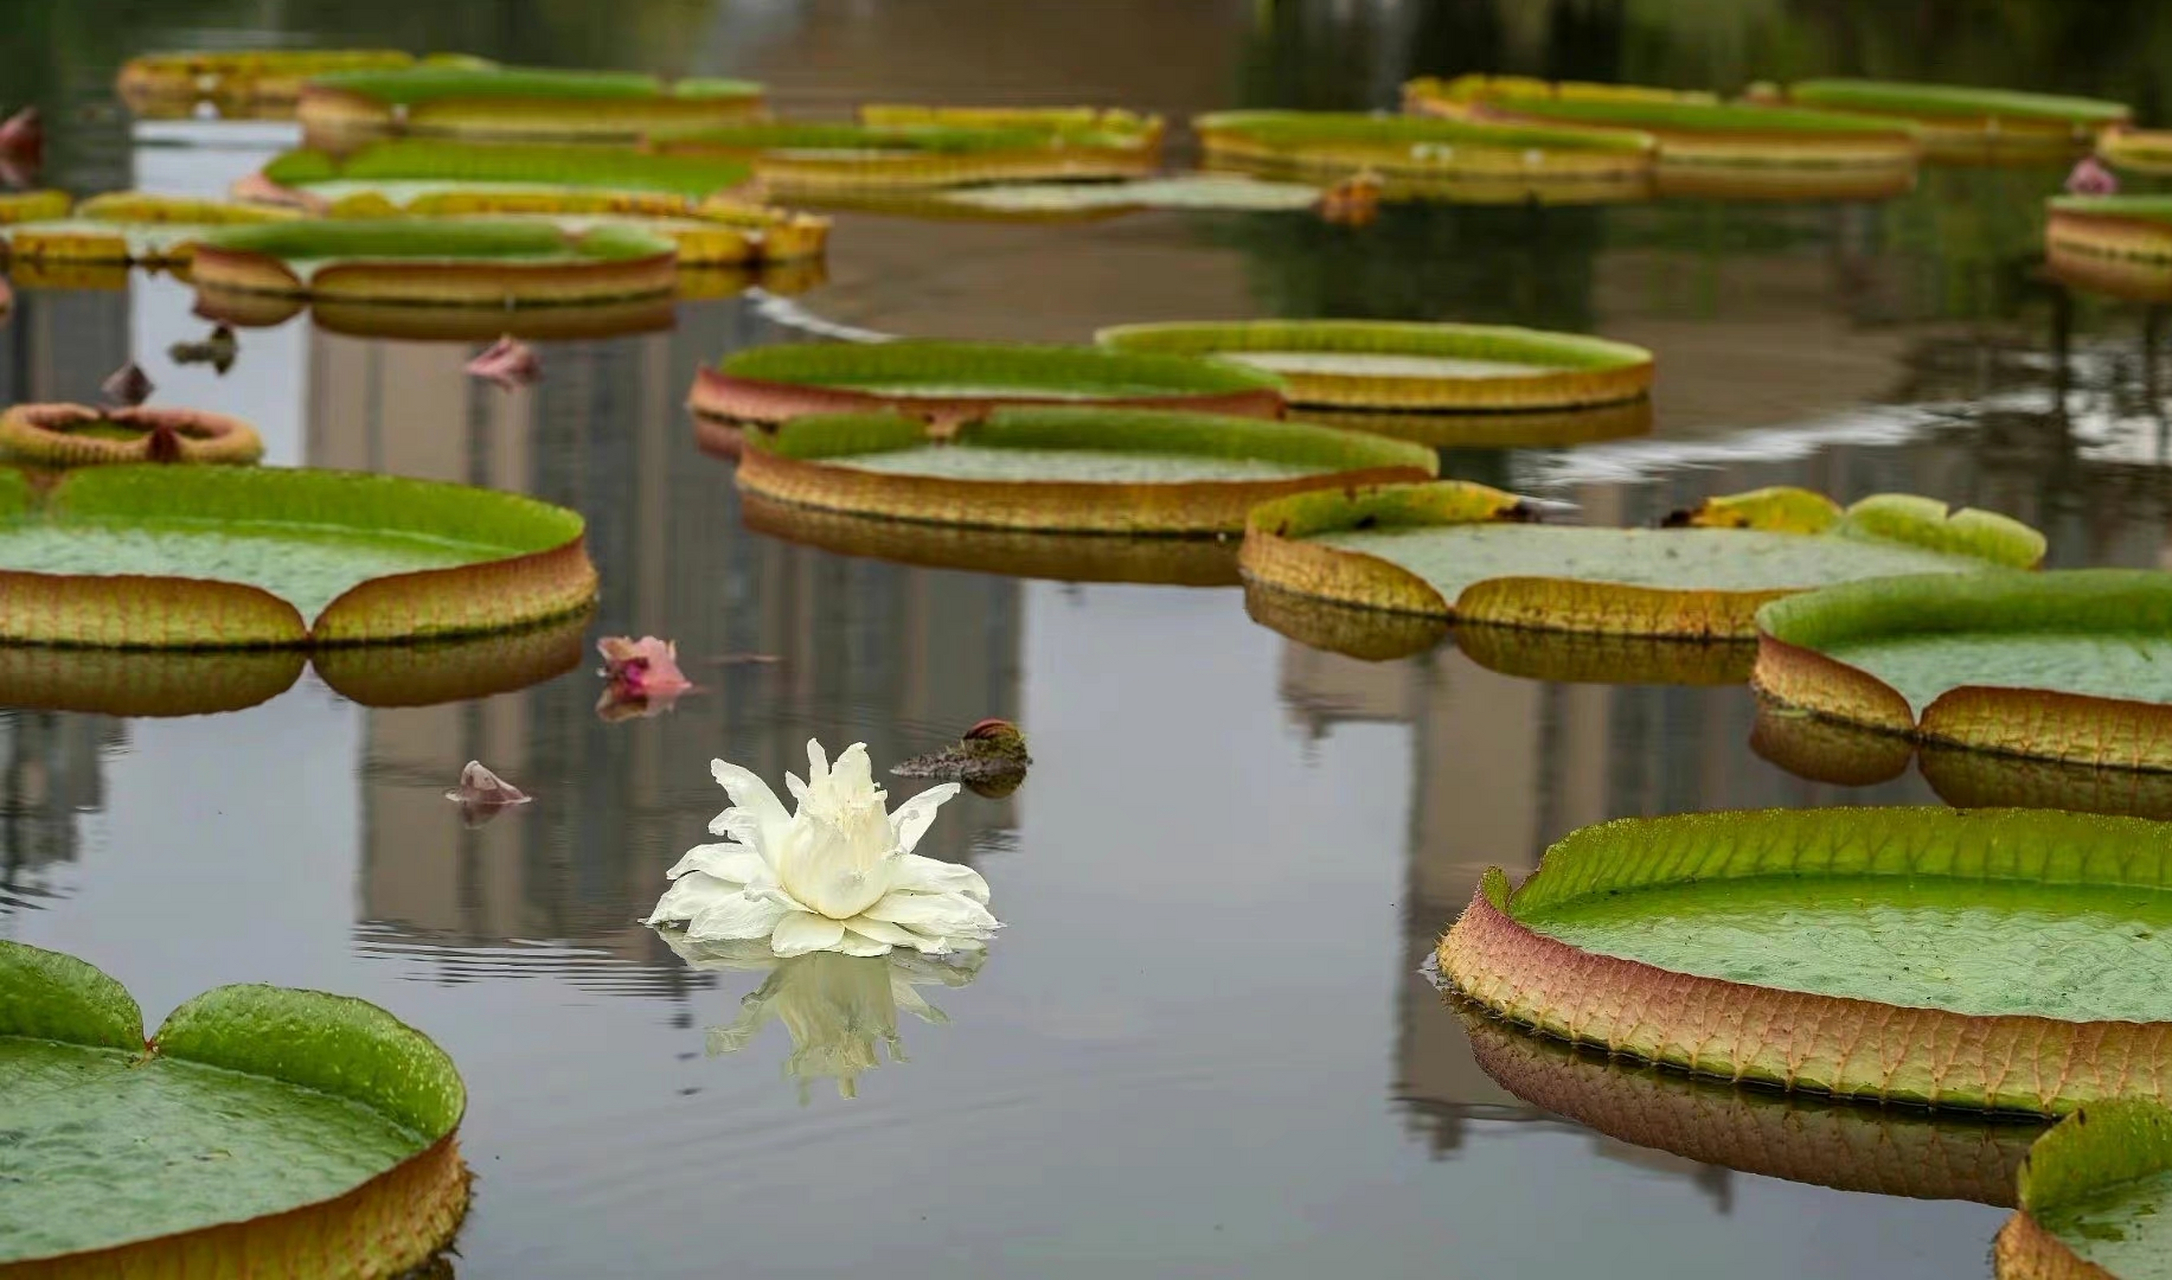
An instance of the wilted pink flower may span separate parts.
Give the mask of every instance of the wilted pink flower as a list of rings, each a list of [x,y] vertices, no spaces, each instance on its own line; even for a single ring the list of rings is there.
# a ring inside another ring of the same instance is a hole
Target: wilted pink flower
[[[598,714],[609,720],[655,714],[671,706],[679,695],[694,687],[677,665],[675,642],[647,636],[637,640],[620,636],[600,638],[597,646],[606,663],[599,673],[606,678],[606,687],[597,705]]]
[[[2119,183],[2116,175],[2093,156],[2084,156],[2073,168],[2065,182],[2065,188],[2068,193],[2076,195],[2112,195],[2119,191]]]
[[[481,826],[506,808],[531,802],[531,797],[517,787],[501,778],[478,761],[470,761],[463,769],[458,787],[445,792],[446,798],[460,803],[464,820],[471,827]]]
[[[24,107],[0,124],[0,153],[18,161],[36,165],[42,160],[44,134],[39,112],[33,107]]]
[[[539,381],[542,375],[538,358],[530,347],[510,335],[505,335],[467,364],[466,370],[469,375],[491,381],[503,390],[509,391]]]
[[[138,364],[131,361],[111,374],[101,385],[101,399],[107,408],[132,408],[143,404],[156,388]]]

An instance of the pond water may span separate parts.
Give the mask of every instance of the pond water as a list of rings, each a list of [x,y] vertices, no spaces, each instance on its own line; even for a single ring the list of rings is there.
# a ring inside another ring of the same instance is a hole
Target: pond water
[[[1071,342],[1119,321],[1326,315],[1503,322],[1596,331],[1660,351],[1656,435],[1573,450],[1452,451],[1446,471],[1570,505],[1592,524],[1646,523],[1711,494],[1792,482],[1839,496],[1919,490],[2045,528],[2054,565],[2164,565],[2172,484],[2156,318],[2041,284],[2036,206],[2059,172],[1930,169],[1917,193],[1880,205],[1674,203],[1582,208],[1394,207],[1363,231],[1284,213],[1145,212],[1093,221],[1012,223],[840,213],[824,280],[798,293],[682,302],[669,331],[538,345],[546,380],[506,394],[461,374],[482,343],[357,339],[297,319],[245,331],[231,371],[172,364],[167,346],[206,334],[185,285],[139,271],[114,288],[23,288],[0,334],[0,391],[9,400],[83,399],[133,355],[168,402],[245,416],[264,434],[268,462],[366,469],[519,489],[584,511],[605,597],[591,633],[672,636],[699,691],[659,718],[601,721],[591,665],[515,693],[423,708],[366,709],[311,676],[250,711],[158,721],[15,710],[0,714],[0,936],[78,953],[130,985],[152,1021],[212,984],[261,980],[349,992],[383,1004],[449,1049],[472,1092],[461,1142],[478,1181],[452,1270],[463,1277],[771,1275],[1982,1276],[2001,1209],[1822,1189],[1633,1146],[1522,1102],[1489,1079],[1420,966],[1489,863],[1527,872],[1549,840],[1608,817],[1717,808],[1933,801],[1920,776],[1853,789],[1801,780],[1753,754],[1747,689],[1547,684],[1488,672],[1452,647],[1378,664],[1308,648],[1248,619],[1240,590],[1033,581],[835,556],[743,529],[729,464],[699,451],[681,405],[698,366],[738,349],[844,331]],[[631,0],[599,5],[18,0],[0,57],[0,93],[34,96],[52,124],[48,181],[214,195],[292,139],[279,124],[131,123],[107,95],[118,62],[142,49],[264,43],[456,48],[527,62],[754,76],[788,109],[837,114],[859,99],[1108,102],[1180,114],[1222,106],[1388,107],[1406,75],[1483,69],[1707,86],[1823,72],[1943,78],[2167,102],[2172,19],[2150,3],[1936,7],[1473,2],[988,4],[964,0]],[[719,755],[778,781],[809,739],[868,742],[879,771],[989,715],[1023,724],[1037,764],[1015,795],[949,803],[920,850],[978,867],[1008,928],[968,971],[692,966],[638,921],[724,800],[707,767]],[[941,1008],[947,1024],[897,1017],[905,1060],[861,1072],[850,1100],[821,1075],[851,1055],[792,1050],[850,1016],[882,1022],[884,997]],[[537,798],[472,829],[441,793],[477,757]]]

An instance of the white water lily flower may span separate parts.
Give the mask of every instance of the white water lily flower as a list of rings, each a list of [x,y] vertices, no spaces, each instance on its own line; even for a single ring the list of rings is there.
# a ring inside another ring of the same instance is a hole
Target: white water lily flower
[[[819,742],[809,741],[809,779],[786,775],[799,809],[789,815],[767,784],[749,771],[716,759],[711,770],[734,802],[709,825],[726,842],[693,847],[667,874],[674,881],[647,922],[684,924],[687,940],[697,943],[765,939],[780,957],[825,950],[872,957],[902,946],[927,954],[982,948],[999,923],[987,910],[988,885],[973,869],[911,853],[942,803],[958,793],[958,784],[943,784],[915,795],[890,814],[884,791],[874,786],[864,743],[848,747],[831,766]]]

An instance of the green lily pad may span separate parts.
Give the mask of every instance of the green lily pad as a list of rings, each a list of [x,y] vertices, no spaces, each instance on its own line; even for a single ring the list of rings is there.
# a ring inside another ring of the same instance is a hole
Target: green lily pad
[[[2161,823],[2028,810],[1847,809],[1710,814],[1616,821],[1576,832],[1548,851],[1538,871],[1512,894],[1496,869],[1439,947],[1442,972],[1461,990],[1498,1014],[1556,1035],[1699,1073],[1835,1094],[1971,1109],[2058,1113],[2108,1097],[2172,1094],[2172,846]]]
[[[322,993],[261,986],[224,986],[183,1004],[145,1046],[140,1010],[119,984],[80,959],[0,940],[0,1066],[10,1085],[0,1103],[0,1182],[9,1186],[9,1212],[0,1218],[0,1263],[61,1263],[64,1274],[130,1274],[178,1264],[206,1274],[257,1272],[387,1276],[419,1264],[446,1242],[464,1211],[468,1187],[453,1138],[466,1102],[454,1064],[432,1042],[372,1004]]]
[[[1240,175],[1199,174],[1106,181],[999,183],[972,186],[944,194],[942,199],[958,208],[1001,214],[1050,214],[1149,209],[1290,212],[1311,210],[1321,195],[1318,187],[1301,183],[1265,181]]]
[[[1641,348],[1590,337],[1500,326],[1368,321],[1175,322],[1117,326],[1099,330],[1096,341],[1115,350],[1216,356],[1281,375],[1292,404],[1423,411],[1552,409],[1619,402],[1644,396],[1652,378],[1653,354]]]
[[[1789,101],[1840,111],[1890,115],[1905,118],[1994,118],[2011,121],[2047,121],[2064,125],[2098,127],[2128,119],[2132,110],[2124,104],[2101,99],[2003,90],[1983,87],[1842,78],[1826,78],[1794,82],[1786,88]]]
[[[2020,1210],[2001,1232],[1994,1253],[2000,1280],[2049,1280],[2053,1277],[2108,1277],[2112,1280],[2161,1280],[2172,1275],[2172,1112],[2152,1102],[2120,1101],[2086,1105],[2035,1142],[2018,1178]]]
[[[586,609],[596,590],[579,515],[520,496],[433,482],[310,470],[151,467],[110,466],[72,473],[40,495],[18,471],[0,474],[0,638],[20,642],[131,648],[234,648],[426,638],[480,633],[563,617]]]
[[[670,293],[676,281],[676,247],[671,240],[633,226],[603,225],[573,236],[548,221],[452,218],[395,218],[378,220],[306,219],[224,229],[203,237],[195,255],[191,278],[199,290],[449,305],[565,305]]]
[[[346,154],[304,148],[285,153],[266,163],[259,176],[274,186],[309,192],[329,201],[373,190],[400,207],[419,196],[451,190],[596,191],[656,192],[696,200],[745,182],[750,170],[736,161],[645,153],[625,149],[564,144],[469,144],[436,140],[400,139],[374,143]]]
[[[501,99],[556,100],[593,103],[667,98],[739,100],[758,105],[763,87],[755,82],[701,78],[668,83],[645,73],[482,66],[421,66],[336,72],[311,77],[309,88],[409,107],[441,102]]]
[[[1684,527],[1629,529],[1535,525],[1522,519],[1527,509],[1511,495],[1455,482],[1421,487],[1311,494],[1260,507],[1249,522],[1245,552],[1247,575],[1267,586],[1373,607],[1517,626],[1641,635],[1750,637],[1755,607],[1778,596],[1841,581],[1923,572],[1964,573],[2033,565],[2043,552],[2042,536],[2008,519],[1975,511],[1948,512],[1942,503],[1903,494],[1864,498],[1845,512],[1820,495],[1782,488],[1715,500],[1679,518]]]
[[[1219,361],[1172,355],[1129,355],[1096,348],[914,340],[871,344],[792,344],[752,348],[727,357],[718,368],[700,370],[690,401],[696,412],[730,421],[771,425],[805,414],[897,410],[948,422],[977,418],[998,407],[1072,404],[1193,410],[1258,417],[1281,416],[1280,380],[1271,374]]]
[[[2147,571],[2080,570],[1964,581],[1915,577],[1841,586],[1770,606],[1759,613],[1760,652],[1753,680],[1770,698],[1823,716],[1962,746],[2128,768],[2172,769],[2172,578]]]
[[[983,419],[942,430],[900,414],[816,415],[794,419],[775,433],[749,436],[737,479],[744,490],[776,500],[829,509],[949,524],[1044,531],[1197,534],[1236,532],[1255,502],[1312,487],[1431,476],[1438,460],[1422,446],[1302,423],[1154,410],[1044,407],[993,410]]]

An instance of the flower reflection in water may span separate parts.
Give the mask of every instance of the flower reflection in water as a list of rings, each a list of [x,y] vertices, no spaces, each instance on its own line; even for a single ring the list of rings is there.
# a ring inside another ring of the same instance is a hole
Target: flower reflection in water
[[[907,1062],[898,1027],[900,1009],[930,1024],[947,1024],[947,1015],[924,999],[916,988],[937,985],[956,988],[974,981],[987,953],[965,952],[939,958],[904,949],[872,957],[820,951],[779,959],[764,940],[702,942],[692,940],[684,930],[666,927],[657,932],[693,969],[768,972],[761,986],[743,998],[740,1016],[728,1026],[707,1028],[704,1044],[710,1056],[733,1053],[751,1044],[772,1021],[782,1022],[793,1044],[783,1073],[797,1082],[802,1104],[808,1100],[810,1082],[823,1078],[834,1079],[841,1097],[856,1097],[858,1075],[881,1064],[885,1051],[892,1062]]]

